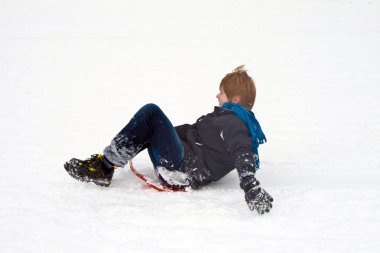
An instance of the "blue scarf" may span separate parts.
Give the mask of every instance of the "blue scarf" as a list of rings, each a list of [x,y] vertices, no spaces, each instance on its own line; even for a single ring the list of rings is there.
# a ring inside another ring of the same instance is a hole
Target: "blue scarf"
[[[229,103],[227,102],[222,105],[222,109],[227,109],[233,111],[247,126],[251,135],[252,143],[252,149],[253,153],[257,155],[256,164],[256,169],[259,169],[260,164],[258,150],[259,145],[265,143],[267,140],[263,132],[259,123],[255,117],[254,113],[243,106],[239,104],[235,103]]]

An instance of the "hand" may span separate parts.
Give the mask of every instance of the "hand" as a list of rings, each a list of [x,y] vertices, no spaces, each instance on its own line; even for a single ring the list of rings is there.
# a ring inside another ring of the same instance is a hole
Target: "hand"
[[[189,156],[185,161],[185,173],[187,174],[189,187],[194,190],[195,190],[212,182],[212,177],[211,173],[206,167],[203,162],[204,161],[193,155],[194,156]]]
[[[195,190],[200,188],[200,187],[205,185],[209,183],[210,181],[211,174],[210,173],[207,169],[203,168],[190,168],[192,169],[187,169],[186,172],[188,176],[188,183],[191,189]]]
[[[261,215],[267,212],[269,212],[272,207],[273,198],[263,189],[260,186],[260,182],[253,176],[255,175],[251,175],[241,178],[241,180],[240,186],[244,190],[245,194],[245,199],[251,211],[255,210]]]
[[[253,188],[247,192],[246,191],[245,197],[247,204],[251,211],[255,210],[261,215],[265,214],[263,213],[268,213],[272,207],[273,198],[263,189],[260,187],[256,187],[258,188]]]

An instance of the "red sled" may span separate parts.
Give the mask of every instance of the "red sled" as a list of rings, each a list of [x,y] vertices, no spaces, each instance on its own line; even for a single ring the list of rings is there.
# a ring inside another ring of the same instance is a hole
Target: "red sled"
[[[150,187],[157,191],[162,192],[186,192],[186,191],[185,187],[176,186],[170,185],[165,182],[164,183],[161,179],[161,183],[159,185],[154,183],[145,176],[140,173],[135,169],[133,165],[132,160],[129,161],[131,171],[139,178],[143,181]]]

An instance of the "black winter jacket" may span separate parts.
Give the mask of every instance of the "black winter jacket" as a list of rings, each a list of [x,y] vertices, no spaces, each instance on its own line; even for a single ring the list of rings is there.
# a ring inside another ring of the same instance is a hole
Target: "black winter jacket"
[[[218,180],[225,176],[235,168],[237,168],[240,179],[248,174],[255,174],[255,155],[252,150],[251,137],[247,126],[236,114],[229,110],[223,109],[220,107],[215,107],[213,112],[201,117],[192,125],[186,124],[175,127],[176,130],[184,146],[186,154],[185,161],[186,171],[192,178],[192,187],[197,188]]]

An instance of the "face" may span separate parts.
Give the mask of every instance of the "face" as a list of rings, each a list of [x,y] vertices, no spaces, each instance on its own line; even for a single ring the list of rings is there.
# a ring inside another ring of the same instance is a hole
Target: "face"
[[[222,106],[225,102],[229,102],[229,101],[226,95],[223,90],[222,88],[218,94],[217,94],[216,98],[218,99],[219,105],[220,106]]]

